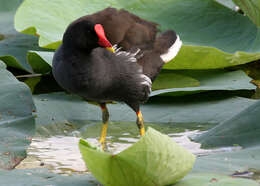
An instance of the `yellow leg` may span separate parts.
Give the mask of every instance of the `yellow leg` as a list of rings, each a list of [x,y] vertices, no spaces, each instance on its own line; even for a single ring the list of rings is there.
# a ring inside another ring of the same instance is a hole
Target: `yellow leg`
[[[101,143],[103,151],[105,149],[105,145],[107,130],[108,126],[109,114],[108,110],[106,106],[106,104],[102,104],[100,105],[102,112],[102,118],[103,122],[102,126],[101,135],[99,141]]]
[[[107,132],[108,124],[109,123],[103,123],[102,127],[101,134],[99,141],[102,145],[103,146],[105,142]]]
[[[137,116],[137,121],[136,122],[140,132],[141,137],[142,135],[143,137],[145,133],[144,124],[143,117],[141,111],[137,111],[139,112],[136,112]]]

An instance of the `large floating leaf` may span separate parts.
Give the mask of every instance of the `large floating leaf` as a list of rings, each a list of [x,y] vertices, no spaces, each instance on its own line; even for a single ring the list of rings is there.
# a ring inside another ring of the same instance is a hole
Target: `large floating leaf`
[[[252,21],[252,22],[258,26],[260,26],[260,0],[233,0],[244,12]]]
[[[14,186],[45,186],[49,185],[56,186],[69,186],[73,185],[78,186],[97,186],[99,183],[90,175],[89,174],[81,175],[74,174],[69,176],[64,176],[59,174],[55,174],[50,172],[46,169],[28,169],[24,170],[14,170],[10,171],[0,170],[0,185],[5,186],[3,185]]]
[[[24,70],[30,72],[32,72],[32,68],[30,66],[27,62],[27,60],[26,55],[28,50],[44,50],[39,47],[38,46],[38,38],[33,36],[21,34],[16,32],[13,25],[14,25],[13,20],[15,11],[18,6],[22,1],[23,0],[0,0],[0,26],[1,24],[0,31],[0,59],[5,62],[8,66]]]
[[[187,97],[175,98],[166,98],[157,102],[153,102],[143,105],[141,108],[146,122],[169,123],[173,122],[178,123],[218,123],[235,115],[256,102],[257,101],[244,98],[225,96],[221,95],[217,96],[208,95],[204,94],[203,96],[199,95],[195,95]],[[43,125],[66,122],[72,122],[88,120],[92,120],[101,121],[101,111],[98,107],[83,101],[79,97],[62,93],[43,94],[34,96],[34,101],[38,110],[36,121],[38,125]],[[113,121],[136,121],[136,115],[129,107],[123,104],[112,104],[108,106],[111,115],[110,120]]]
[[[24,84],[20,82],[9,72],[5,68],[5,64],[0,61],[0,142],[0,168],[10,169],[16,166],[21,160],[25,158],[26,154],[26,149],[30,143],[30,139],[34,133],[34,118],[32,115],[33,106],[32,97],[29,88]]]
[[[87,174],[83,175],[79,175],[75,174],[69,176],[65,176],[48,172],[46,169],[31,169],[27,170],[20,170],[6,171],[0,170],[0,184],[2,185],[21,186],[22,183],[27,186],[44,185],[67,186],[75,185],[76,186],[96,186],[100,185],[92,176]],[[188,175],[182,180],[174,185],[179,186],[205,186],[209,184],[213,186],[219,186],[220,183],[223,186],[246,186],[244,185],[253,186],[258,186],[259,184],[251,180],[231,177],[229,176],[224,176],[220,174],[198,173],[193,173]],[[12,179],[15,177],[17,179]]]
[[[0,42],[0,59],[4,61],[7,65],[8,66],[24,70],[32,73],[33,72],[31,66],[28,64],[27,59],[27,54],[28,50],[40,50],[37,43],[38,39],[36,37],[17,33],[1,41]]]
[[[126,1],[120,0],[116,2],[111,0],[101,3],[90,0],[75,0],[65,3],[60,0],[54,0],[48,3],[43,0],[33,1],[35,0],[25,0],[18,10],[15,19],[15,26],[17,30],[28,34],[40,34],[40,46],[48,47],[54,49],[58,47],[64,31],[68,24],[75,19],[86,14],[90,14],[109,6],[120,8],[124,8],[146,19],[158,22],[163,30],[171,28],[176,30],[184,42],[184,45],[173,63],[168,63],[165,68],[172,69],[210,69],[227,67],[246,63],[260,58],[260,50],[258,36],[258,28],[246,17],[212,0],[168,0],[162,1],[156,0],[151,3],[149,0],[141,1]]]
[[[202,173],[198,174],[191,174],[186,177],[178,183],[173,186],[247,186],[256,186],[260,185],[255,181],[246,179],[239,178],[235,178],[230,176],[224,176],[220,174],[215,174]]]
[[[2,60],[9,65],[17,68],[24,69],[22,65],[11,55],[15,53],[17,54],[17,51],[13,51],[14,48],[11,46],[12,50],[9,49],[10,43],[10,41],[12,46],[13,44],[11,43],[17,43],[17,41],[13,41],[15,37],[18,33],[14,30],[13,25],[14,14],[16,9],[22,1],[20,0],[15,0],[11,1],[5,0],[0,0],[0,5],[1,3],[0,10],[0,25],[1,23],[0,32],[1,36],[0,43],[0,59]],[[26,67],[28,67],[30,71],[31,69],[27,66],[29,65],[25,63]],[[25,58],[25,54],[23,50],[23,54]]]
[[[200,173],[204,172],[213,173],[220,173],[224,175],[230,175],[238,173],[244,173],[251,172],[256,174],[259,170],[260,164],[260,147],[259,145],[257,146],[244,149],[236,151],[226,152],[204,156],[197,158],[196,162],[192,171],[192,173]]]
[[[52,1],[47,3],[44,1],[24,1],[22,6],[16,15],[15,21],[16,29],[20,31],[22,28],[22,32],[35,35],[35,34],[40,35],[39,45],[51,48],[56,49],[59,44],[66,26],[73,20],[79,17],[79,15],[83,15],[87,13],[86,12],[83,7],[88,7],[88,2],[80,0],[81,1],[72,1],[65,3],[60,0],[56,1]],[[25,10],[30,12],[25,14],[21,12]],[[36,19],[30,16],[38,16],[38,18]],[[19,19],[21,19],[25,22],[20,22]],[[60,21],[58,25],[56,21]],[[104,3],[98,3],[101,4],[106,4]],[[37,7],[37,9],[34,8]]]
[[[259,123],[260,119],[259,111],[260,113],[260,100],[232,118],[223,122],[207,132],[196,138],[196,141],[199,141],[205,147],[227,146],[231,146],[235,144],[238,144],[242,146],[252,146],[260,143],[260,127]]]
[[[28,61],[32,68],[34,72],[43,74],[51,72],[52,60],[54,54],[53,52],[35,51],[29,51],[27,54]]]
[[[251,53],[246,52],[238,51],[233,54],[224,52],[223,51],[216,48],[203,46],[185,45],[184,45],[176,57],[172,62],[167,63],[164,67],[166,69],[209,69],[224,68],[226,67],[238,65],[257,60],[260,58],[260,52],[249,52]]]
[[[80,150],[88,168],[99,181],[105,185],[117,186],[126,185],[140,185],[144,186],[159,185],[169,185],[175,183],[185,176],[192,168],[196,157],[184,148],[180,146],[167,136],[151,128],[149,128],[145,135],[136,143],[127,149],[115,155],[106,153],[91,147],[88,143],[83,140],[80,141],[79,146]]]
[[[0,23],[1,25],[0,30],[0,34],[5,35],[7,34],[8,35],[15,33],[17,33],[16,32],[13,27],[13,24],[10,23],[13,23],[14,15],[16,8],[20,5],[23,0],[11,0],[13,1],[5,0],[0,0],[0,5],[1,3],[0,10]]]
[[[200,85],[200,82],[196,79],[186,75],[184,75],[175,71],[161,71],[160,73],[152,85],[152,90],[168,89],[173,88],[177,88],[192,87],[196,87]]]
[[[166,76],[163,74],[170,74],[173,72],[177,72],[187,77],[193,78],[199,81],[200,85],[198,86],[194,86],[181,88],[177,87],[177,88],[166,89],[154,91],[152,92],[151,96],[168,93],[167,95],[173,95],[186,94],[194,92],[198,92],[214,90],[254,90],[255,86],[249,82],[252,80],[242,71],[236,71],[214,70],[210,70],[208,71],[166,71],[161,75]],[[171,79],[171,81],[178,81],[178,79]],[[155,84],[156,82],[158,80],[155,80]],[[158,84],[160,83],[162,82],[158,82]],[[160,79],[160,74],[159,77]],[[197,84],[192,84],[195,85]]]

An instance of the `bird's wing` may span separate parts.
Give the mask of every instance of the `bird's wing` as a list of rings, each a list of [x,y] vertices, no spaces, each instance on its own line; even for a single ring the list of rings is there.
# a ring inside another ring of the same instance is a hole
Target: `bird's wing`
[[[122,9],[118,10],[114,8],[107,8],[103,10],[90,15],[85,16],[79,19],[85,19],[100,24],[104,27],[105,32],[108,39],[113,45],[117,44],[125,50],[130,51],[134,46],[134,49],[139,48],[143,50],[150,49],[155,39],[156,35],[158,31],[156,23],[150,22],[143,19],[127,11]]]
[[[116,53],[112,53],[102,48],[98,48],[93,50],[91,54],[93,62],[96,63],[95,67],[91,70],[96,73],[93,76],[93,80],[100,83],[100,85],[97,84],[95,85],[105,87],[102,94],[108,96],[104,99],[113,100],[127,102],[130,100],[133,102],[141,103],[147,100],[151,91],[152,82],[149,77],[144,74],[141,66],[137,63],[137,59],[135,57],[138,53],[131,53],[123,51],[117,50]]]

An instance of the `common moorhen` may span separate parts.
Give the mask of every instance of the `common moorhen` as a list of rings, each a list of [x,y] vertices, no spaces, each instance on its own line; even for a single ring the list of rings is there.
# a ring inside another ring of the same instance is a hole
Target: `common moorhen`
[[[141,137],[145,132],[143,118],[140,109],[140,104],[145,102],[148,98],[151,91],[152,82],[159,73],[163,65],[175,57],[181,47],[182,43],[177,34],[171,30],[166,31],[156,36],[158,31],[157,24],[144,20],[135,15],[124,10],[119,10],[112,8],[107,8],[102,11],[89,15],[80,18],[71,23],[67,28],[63,36],[62,44],[56,51],[53,60],[53,74],[58,84],[66,90],[82,97],[86,100],[97,102],[100,106],[102,110],[102,116],[103,122],[100,140],[99,140],[103,147],[104,147],[109,115],[106,105],[106,103],[113,101],[123,102],[130,106],[137,114],[137,125],[140,131]],[[117,44],[119,48],[112,47],[112,44]]]

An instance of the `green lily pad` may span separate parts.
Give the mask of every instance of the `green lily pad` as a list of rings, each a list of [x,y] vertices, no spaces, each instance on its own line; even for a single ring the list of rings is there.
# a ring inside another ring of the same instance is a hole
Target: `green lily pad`
[[[6,12],[8,11],[12,11],[16,9],[20,4],[23,0],[15,0],[11,1],[5,0],[1,0],[1,4],[0,11]]]
[[[210,70],[206,71],[166,71],[162,73],[163,77],[165,72],[171,74],[172,72],[176,72],[185,76],[186,77],[190,77],[195,79],[199,81],[200,85],[198,86],[187,87],[181,88],[180,87],[163,89],[161,90],[157,90],[152,92],[151,95],[152,96],[163,94],[170,95],[181,95],[202,92],[206,91],[219,90],[254,90],[256,87],[251,83],[250,82],[252,79],[246,75],[243,71],[240,70],[236,71],[214,70]],[[174,80],[172,77],[171,81],[178,81],[178,79]],[[157,81],[156,79],[155,82]],[[160,83],[159,81],[158,84]]]
[[[17,33],[17,34],[10,36],[4,40],[0,41],[0,59],[5,62],[7,66],[17,68],[28,72],[33,73],[33,71],[30,65],[28,64],[27,59],[27,51],[32,49],[37,50],[41,50],[38,46],[38,40],[36,37]]]
[[[30,140],[34,134],[35,128],[35,121],[32,115],[32,110],[34,109],[34,105],[32,101],[32,97],[29,88],[25,84],[18,81],[10,72],[5,69],[6,65],[0,61],[0,142],[0,169],[9,169],[13,168],[22,160],[26,157],[26,149],[29,145],[31,141]]]
[[[198,87],[200,84],[200,82],[196,79],[189,76],[186,76],[180,73],[173,71],[161,71],[160,73],[152,85],[152,90],[168,89],[172,88],[176,88],[193,87]]]
[[[200,136],[194,139],[201,143],[203,147],[211,147],[228,146],[232,145],[237,144],[244,147],[253,146],[259,144],[260,138],[260,124],[259,126],[260,116],[259,114],[260,110],[260,101],[259,101],[249,107],[236,115],[230,119],[225,121],[214,128],[208,131]]]
[[[15,29],[14,28],[13,24],[9,24],[12,23],[13,23],[14,15],[15,12],[17,8],[21,3],[24,0],[11,0],[13,1],[5,0],[0,0],[0,5],[1,3],[0,10],[0,21],[1,25],[0,30],[0,34],[4,35],[8,35],[16,33]]]
[[[26,170],[18,170],[8,171],[0,170],[0,185],[21,186],[21,184],[28,186],[43,185],[66,186],[74,185],[77,186],[98,186],[99,184],[92,176],[87,174],[81,175],[74,174],[70,176],[65,176],[48,172],[46,169],[30,169]],[[215,185],[218,186],[221,184],[223,186],[242,186],[246,185],[251,186],[258,186],[259,184],[251,180],[239,178],[235,178],[230,176],[225,176],[220,174],[198,173],[193,173],[188,175],[183,179],[175,185],[178,186],[206,186],[209,184],[213,186]],[[12,179],[15,177],[17,179]]]
[[[55,174],[50,172],[46,169],[41,168],[43,169],[38,168],[40,169],[34,169],[18,170],[18,169],[10,171],[2,170],[0,170],[0,185],[17,186],[40,186],[38,185],[45,186],[51,185],[54,186],[69,186],[73,185],[78,186],[96,186],[99,184],[90,174],[80,175],[75,174],[68,176],[64,176],[59,174]]]
[[[97,179],[104,185],[140,185],[144,186],[157,185],[167,185],[175,183],[185,176],[192,168],[195,160],[195,156],[179,145],[166,135],[164,135],[153,129],[149,128],[146,134],[136,143],[127,149],[115,155],[109,154],[96,149],[92,147],[84,140],[80,140],[79,147],[85,162],[88,168]]]
[[[13,46],[11,51],[8,47],[11,45],[12,46],[14,42],[17,43],[13,39],[18,33],[15,30],[13,24],[14,14],[16,9],[22,1],[20,0],[9,1],[7,0],[0,0],[1,7],[0,8],[0,22],[1,26],[0,31],[0,58],[3,61],[7,64],[13,67],[25,70],[23,66],[18,62],[16,58],[11,55],[15,53],[17,54],[17,51],[13,51]],[[29,66],[25,62],[25,66],[28,67],[29,71],[31,70]],[[20,35],[22,35],[23,34],[18,34]]]
[[[201,173],[206,172],[211,173],[215,173],[219,174],[220,173],[224,175],[231,175],[235,173],[239,173],[248,172],[257,173],[257,171],[259,175],[260,159],[260,147],[259,145],[257,146],[248,148],[240,150],[219,153],[206,156],[198,157],[194,166],[192,173]],[[257,179],[260,181],[260,178]]]
[[[51,72],[52,60],[54,54],[53,52],[35,51],[28,51],[27,55],[28,61],[34,72],[42,74],[45,74]]]
[[[243,11],[251,20],[252,22],[258,26],[260,26],[260,1],[258,0],[233,0],[233,2],[237,4]]]
[[[195,70],[208,69],[212,69],[223,68],[243,64],[257,60],[260,58],[260,52],[250,52],[234,51],[234,53],[228,53],[216,48],[211,47],[203,46],[184,45],[181,49],[177,56],[171,62],[167,63],[164,67],[164,69],[191,69]]]
[[[66,26],[73,20],[77,18],[79,14],[82,15],[87,12],[82,7],[87,7],[87,2],[83,1],[77,1],[64,3],[61,1],[52,1],[48,3],[44,3],[43,1],[24,1],[22,6],[20,6],[16,14],[15,19],[15,26],[18,31],[17,27],[23,27],[22,33],[31,34],[36,35],[34,34],[40,35],[39,45],[50,48],[55,49],[59,46],[61,42],[60,43],[61,38]],[[59,24],[54,24],[50,21],[54,18],[59,18],[61,14],[67,16],[62,16],[63,18],[59,20]],[[23,14],[23,6],[30,11],[26,14]],[[36,20],[36,19],[32,17],[28,17],[28,15],[36,15],[41,19]],[[25,21],[21,25],[20,18]],[[36,28],[34,25],[38,25],[40,26]],[[38,20],[42,20],[39,24]],[[42,14],[42,12],[43,11],[46,13]],[[50,18],[45,17],[46,15]],[[43,30],[47,29],[46,32]],[[37,7],[37,9],[34,8]]]
[[[30,89],[33,94],[35,90],[35,88],[39,82],[40,82],[42,78],[40,77],[33,77],[29,78],[23,81]]]
[[[116,2],[111,0],[104,3],[100,3],[92,0],[73,0],[63,4],[61,0],[54,0],[50,3],[47,3],[43,0],[33,1],[35,0],[25,0],[19,8],[15,17],[15,27],[18,31],[29,34],[36,34],[40,35],[39,46],[55,49],[60,45],[62,36],[68,24],[77,18],[84,15],[96,12],[110,6],[118,8],[124,8],[146,19],[157,22],[161,25],[162,30],[169,29],[175,29],[185,43],[178,55],[172,63],[168,63],[165,68],[170,69],[211,69],[220,68],[242,64],[255,60],[260,59],[260,52],[258,36],[258,28],[246,17],[234,11],[215,1],[209,0],[194,0],[196,1],[185,0],[181,1],[177,0],[166,0],[163,2],[156,0],[151,3],[149,0],[141,1],[123,1],[121,0]]]
[[[200,94],[196,95],[179,98],[168,98],[162,99],[158,102],[149,102],[141,107],[145,122],[170,123],[210,123],[217,124],[235,115],[256,102],[256,100],[248,99],[239,97],[223,96],[222,94],[214,96],[210,94],[201,96]],[[39,126],[43,125],[67,122],[77,122],[89,120],[101,121],[101,112],[99,107],[89,104],[77,96],[65,94],[61,92],[59,93],[43,94],[34,96],[34,102],[37,108],[37,115],[36,122]],[[136,115],[126,104],[110,104],[108,108],[110,112],[110,121],[136,121]]]
[[[178,183],[173,186],[247,186],[256,186],[260,185],[255,181],[246,179],[239,178],[235,178],[230,176],[226,176],[219,174],[215,174],[202,173],[198,174],[191,174],[186,177]]]
[[[21,4],[22,0],[14,0],[10,1],[6,0],[0,0],[1,7],[0,8],[0,26],[1,24],[0,31],[0,59],[5,62],[7,66],[17,68],[31,73],[33,72],[31,66],[28,64],[26,56],[28,50],[47,50],[45,49],[41,49],[38,45],[38,38],[34,36],[27,35],[18,33],[14,28],[14,16],[16,8]]]

